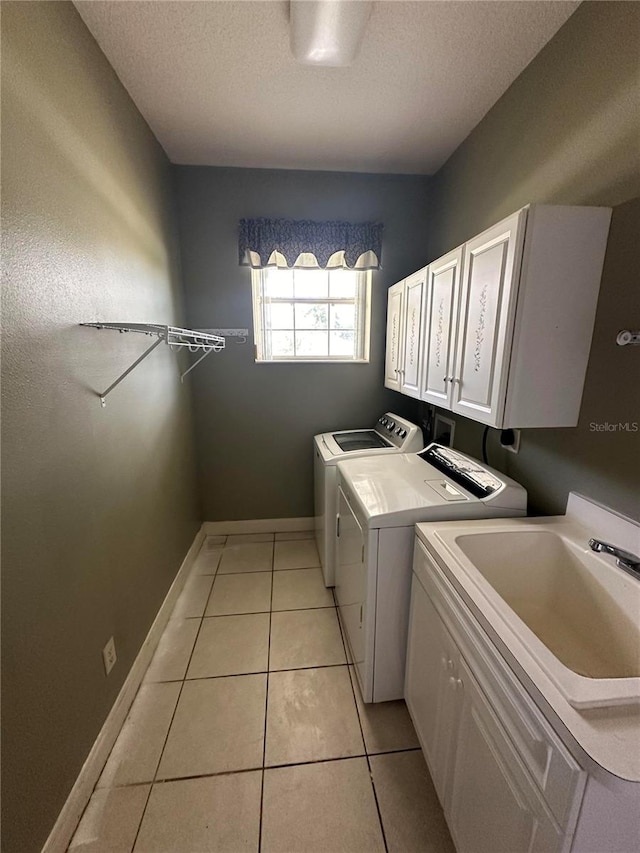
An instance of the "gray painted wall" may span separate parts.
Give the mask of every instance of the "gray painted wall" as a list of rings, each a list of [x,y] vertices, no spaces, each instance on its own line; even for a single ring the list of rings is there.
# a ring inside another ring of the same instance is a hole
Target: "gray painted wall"
[[[78,328],[78,323],[95,319],[167,322],[180,321],[178,258],[168,161],[71,3],[2,3],[2,162],[3,270],[2,409],[3,491],[2,604],[3,852],[22,853],[40,850],[110,709],[198,527],[189,390],[180,385],[174,355],[162,346],[110,396],[103,411],[93,390],[104,388],[151,342],[147,338]],[[103,673],[101,650],[113,634],[119,659],[108,680]]]
[[[179,212],[181,248],[188,322],[198,328],[250,328],[250,342],[245,346],[231,342],[223,353],[211,356],[193,373],[198,462],[204,517],[209,520],[311,516],[313,512],[312,436],[321,431],[369,426],[386,409],[414,418],[417,407],[413,400],[382,388],[387,287],[427,262],[428,179],[422,177],[174,166]],[[383,270],[373,274],[372,295],[371,358],[370,364],[258,364],[254,363],[250,271],[238,266],[237,231],[239,218],[254,216],[312,219],[380,220],[384,222]]]
[[[615,335],[621,329],[639,326],[638,270],[640,266],[640,102],[639,76],[640,4],[609,2],[585,2],[520,76],[433,179],[428,258],[434,259],[529,202],[608,205],[614,208],[580,420],[576,429],[525,430],[519,456],[502,451],[492,433],[489,459],[527,487],[533,512],[563,513],[569,490],[580,491],[636,518],[640,517],[640,432],[592,431],[591,423],[640,423],[640,350],[615,346]],[[456,445],[479,456],[483,426],[457,416]]]

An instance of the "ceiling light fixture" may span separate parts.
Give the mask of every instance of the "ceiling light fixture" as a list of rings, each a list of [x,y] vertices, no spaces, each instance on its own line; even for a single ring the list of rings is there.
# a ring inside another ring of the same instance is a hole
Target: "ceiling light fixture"
[[[303,64],[338,67],[351,65],[355,59],[360,47],[373,4],[370,0],[290,0],[290,43],[292,52],[297,61]]]

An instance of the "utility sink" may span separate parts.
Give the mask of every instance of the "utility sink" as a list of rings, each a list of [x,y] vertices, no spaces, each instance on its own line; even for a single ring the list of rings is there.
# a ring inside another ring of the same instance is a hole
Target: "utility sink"
[[[621,571],[612,559],[590,552],[583,537],[576,539],[569,535],[529,523],[523,519],[506,528],[475,532],[461,531],[451,537],[449,547],[473,583],[476,590],[525,645],[527,651],[557,685],[571,705],[577,708],[602,707],[640,702],[640,582]]]

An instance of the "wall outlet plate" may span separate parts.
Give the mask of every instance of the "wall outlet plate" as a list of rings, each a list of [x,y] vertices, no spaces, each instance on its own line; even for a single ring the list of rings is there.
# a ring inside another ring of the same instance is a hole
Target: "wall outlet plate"
[[[521,430],[517,429],[512,429],[511,432],[513,431],[514,439],[512,444],[507,444],[503,443],[501,438],[501,446],[512,453],[517,454],[520,448]]]
[[[104,666],[106,676],[110,673],[117,660],[114,637],[111,637],[105,646],[102,653]]]

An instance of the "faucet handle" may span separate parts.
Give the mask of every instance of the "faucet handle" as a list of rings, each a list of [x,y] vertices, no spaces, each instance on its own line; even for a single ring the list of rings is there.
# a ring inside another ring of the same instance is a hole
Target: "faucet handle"
[[[596,539],[592,538],[588,540],[589,547],[595,552],[600,552],[608,554],[616,558],[616,565],[620,568],[636,577],[640,578],[640,557],[609,543]]]

